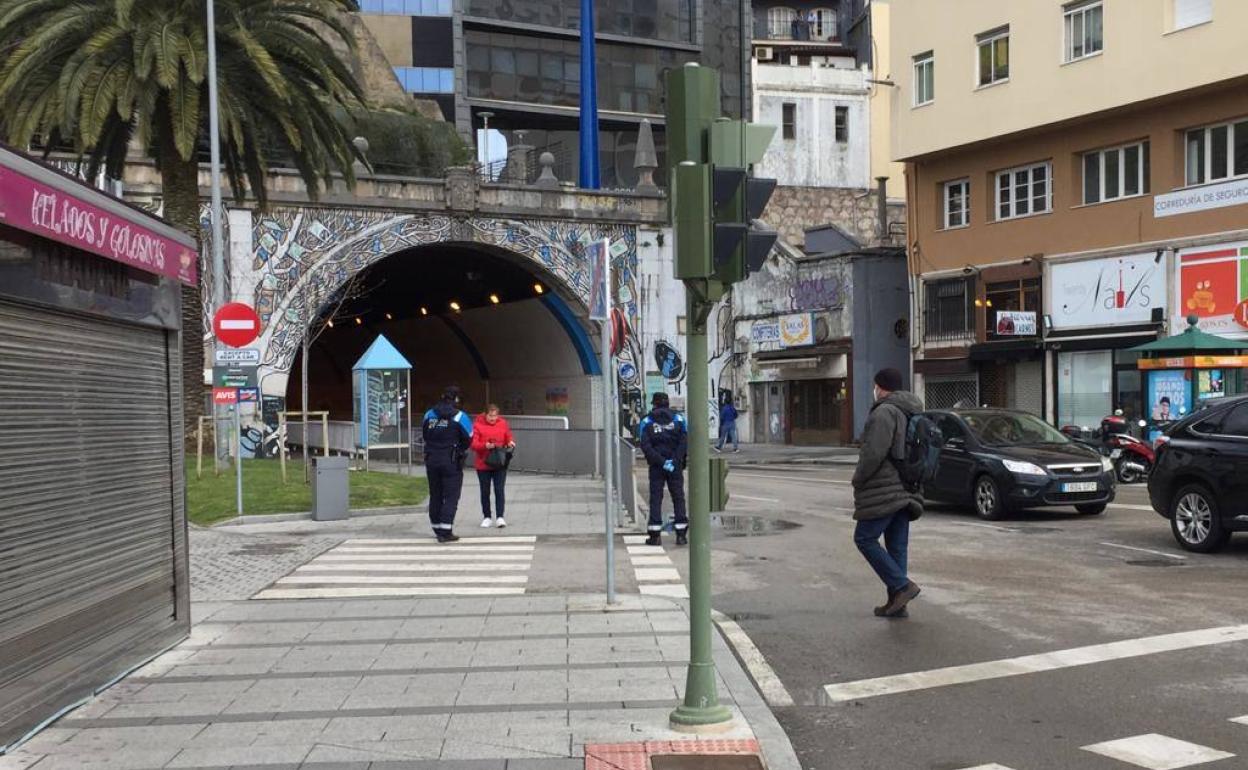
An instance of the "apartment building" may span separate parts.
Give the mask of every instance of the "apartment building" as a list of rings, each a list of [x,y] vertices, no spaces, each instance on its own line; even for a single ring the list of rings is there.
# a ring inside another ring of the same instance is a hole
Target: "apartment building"
[[[915,386],[932,408],[974,403],[1028,409],[1059,424],[1094,425],[1115,407],[1134,417],[1145,414],[1150,382],[1142,379],[1131,347],[1184,329],[1183,317],[1194,312],[1207,332],[1248,339],[1248,173],[1248,59],[1241,54],[1242,29],[1248,28],[1248,4],[1239,0],[1020,0],[958,0],[955,14],[948,0],[891,0],[892,154],[907,166],[908,260],[913,279],[912,339]],[[1226,372],[1226,393],[1240,391],[1239,372]]]

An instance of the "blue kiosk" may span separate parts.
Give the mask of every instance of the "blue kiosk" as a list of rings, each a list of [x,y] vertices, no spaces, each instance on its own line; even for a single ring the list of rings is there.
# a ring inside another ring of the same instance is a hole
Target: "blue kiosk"
[[[384,335],[379,335],[353,367],[353,416],[356,448],[364,457],[366,470],[373,451],[396,450],[396,460],[401,468],[405,449],[408,473],[412,465],[411,364]]]

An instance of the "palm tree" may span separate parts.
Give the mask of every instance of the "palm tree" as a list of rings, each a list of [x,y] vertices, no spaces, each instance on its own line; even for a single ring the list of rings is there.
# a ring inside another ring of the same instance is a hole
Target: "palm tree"
[[[84,159],[89,179],[102,169],[112,178],[122,178],[126,156],[133,148],[150,153],[161,176],[165,218],[185,232],[199,238],[199,156],[208,139],[206,0],[0,0],[0,132],[15,146],[73,147]],[[269,158],[294,163],[313,198],[336,172],[352,184],[352,162],[357,157],[347,128],[338,117],[364,102],[362,90],[338,52],[353,52],[354,41],[342,14],[357,9],[356,0],[216,0],[220,134],[224,170],[237,200],[249,189],[263,207]],[[183,374],[188,441],[202,411],[203,332],[200,286],[183,290]]]

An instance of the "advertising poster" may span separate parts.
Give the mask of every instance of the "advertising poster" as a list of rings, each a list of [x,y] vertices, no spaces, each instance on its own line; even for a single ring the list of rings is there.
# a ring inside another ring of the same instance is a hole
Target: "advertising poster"
[[[569,395],[567,387],[551,387],[546,389],[546,411],[547,415],[556,416],[567,416],[569,409]]]
[[[1034,336],[1036,332],[1036,313],[1032,311],[997,311],[996,334],[1000,336]]]
[[[1198,399],[1218,398],[1225,395],[1225,388],[1222,370],[1218,369],[1197,370],[1198,382]]]
[[[1157,257],[1156,251],[1141,254],[1075,262],[1057,263],[1050,266],[1049,312],[1055,329],[1149,323],[1154,309],[1165,309],[1167,305],[1165,262]]]
[[[1173,327],[1177,332],[1187,327],[1186,316],[1193,314],[1199,318],[1199,329],[1213,334],[1231,337],[1248,337],[1248,242],[1184,249],[1179,253],[1179,304],[1174,310]]]
[[[586,249],[586,253],[591,269],[591,279],[589,313],[590,319],[596,321],[606,321],[608,317],[608,305],[609,245],[607,240],[601,240],[589,244]]]
[[[1150,418],[1155,422],[1176,420],[1191,411],[1191,405],[1190,370],[1160,370],[1148,372],[1148,406]]]

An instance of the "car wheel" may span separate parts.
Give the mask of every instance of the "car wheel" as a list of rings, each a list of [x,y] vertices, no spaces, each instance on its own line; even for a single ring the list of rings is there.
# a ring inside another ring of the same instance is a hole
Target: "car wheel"
[[[1098,503],[1094,504],[1082,504],[1074,506],[1079,514],[1092,516],[1102,514],[1107,508],[1107,503]]]
[[[1172,532],[1178,544],[1186,550],[1203,553],[1213,552],[1223,547],[1231,535],[1223,526],[1215,499],[1207,489],[1200,485],[1188,485],[1179,490],[1171,504],[1170,515]]]
[[[979,477],[975,482],[973,494],[973,502],[976,513],[985,520],[997,520],[1003,517],[1005,512],[998,485],[992,477],[986,474]]]

